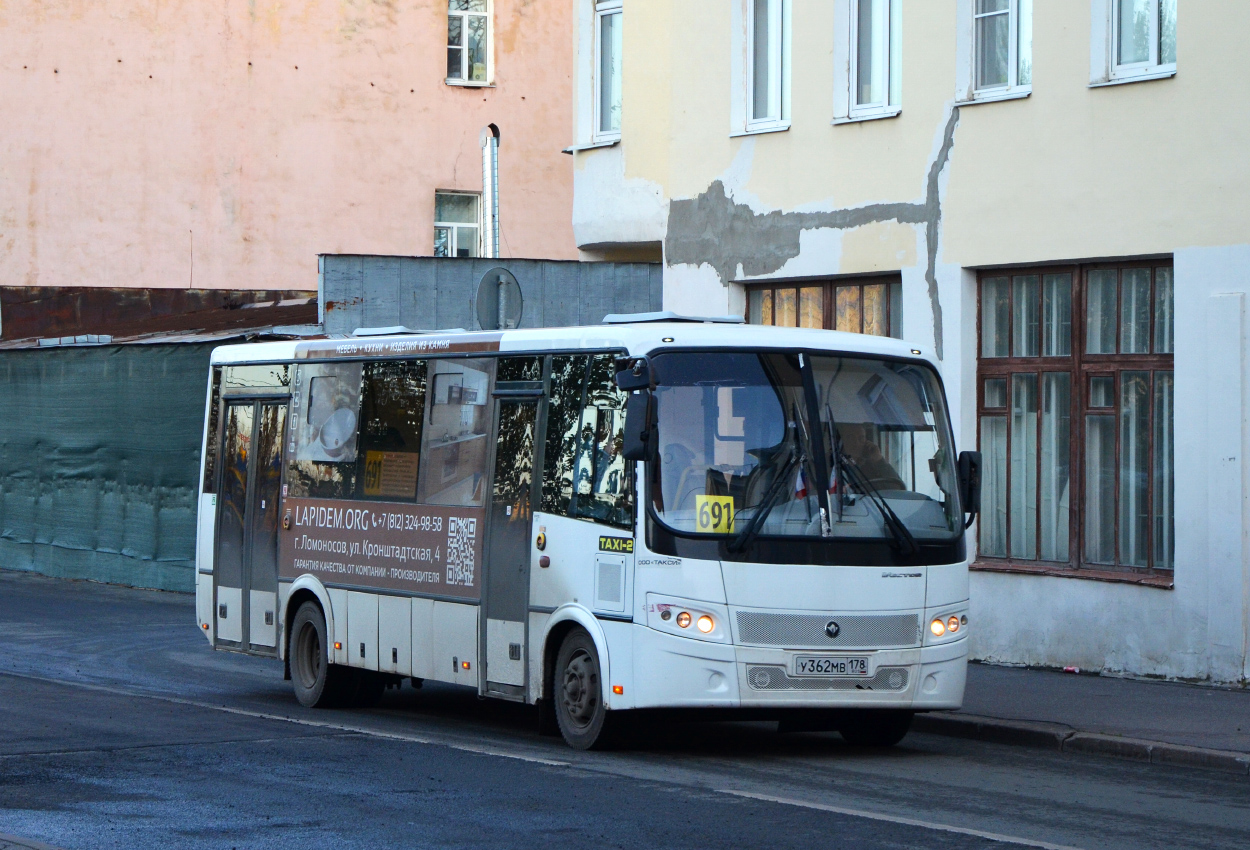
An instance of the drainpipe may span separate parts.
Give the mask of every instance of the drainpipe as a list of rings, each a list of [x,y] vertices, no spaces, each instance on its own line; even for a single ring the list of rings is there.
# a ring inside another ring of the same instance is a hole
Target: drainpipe
[[[500,132],[498,127],[492,123],[482,130],[480,136],[480,143],[482,150],[483,178],[483,216],[484,234],[483,243],[485,256],[491,258],[499,258],[499,239],[500,227],[499,223],[498,178],[498,151],[500,139]]]

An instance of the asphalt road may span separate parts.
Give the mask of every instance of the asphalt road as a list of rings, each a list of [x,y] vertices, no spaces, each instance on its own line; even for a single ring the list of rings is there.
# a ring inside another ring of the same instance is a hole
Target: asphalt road
[[[765,723],[681,723],[643,729],[616,753],[579,753],[539,734],[530,708],[480,700],[469,690],[439,686],[388,692],[378,710],[313,712],[297,705],[275,662],[211,652],[197,631],[191,598],[0,572],[0,833],[66,848],[574,847],[977,848],[1020,846],[1098,848],[1245,847],[1250,841],[1250,780],[1244,777],[912,734],[894,751],[872,752],[849,748],[834,734],[781,735]]]

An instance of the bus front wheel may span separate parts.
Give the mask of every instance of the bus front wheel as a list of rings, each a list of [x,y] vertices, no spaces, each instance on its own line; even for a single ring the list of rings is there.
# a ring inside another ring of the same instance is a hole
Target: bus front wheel
[[[292,681],[297,700],[306,707],[328,708],[344,704],[355,691],[355,683],[351,669],[331,664],[329,658],[326,623],[320,608],[314,602],[305,602],[299,607],[292,625],[290,645]]]
[[[604,701],[599,660],[593,640],[583,629],[574,629],[564,638],[557,656],[553,685],[553,706],[560,731],[566,742],[575,749],[583,750],[603,747],[607,742],[608,713]]]

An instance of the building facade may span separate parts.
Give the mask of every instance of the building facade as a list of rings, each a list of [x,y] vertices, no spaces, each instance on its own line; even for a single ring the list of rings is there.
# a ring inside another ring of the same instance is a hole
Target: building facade
[[[980,448],[984,458],[984,510],[974,530],[972,654],[983,660],[1242,684],[1250,675],[1250,587],[1246,300],[1250,287],[1250,115],[1237,107],[1250,93],[1250,63],[1238,47],[1250,33],[1250,8],[1225,0],[577,0],[573,232],[582,252],[663,257],[665,308],[688,313],[742,313],[752,321],[897,335],[940,357],[960,448]]]
[[[483,128],[493,124],[499,131],[500,256],[576,259],[569,217],[573,197],[569,161],[563,155],[571,112],[571,12],[563,0],[402,0],[395,2],[304,0],[294,3],[35,0],[0,6],[0,98],[7,128],[0,143],[0,268],[4,287],[92,286],[201,289],[314,290],[319,253],[474,256],[482,252]]]

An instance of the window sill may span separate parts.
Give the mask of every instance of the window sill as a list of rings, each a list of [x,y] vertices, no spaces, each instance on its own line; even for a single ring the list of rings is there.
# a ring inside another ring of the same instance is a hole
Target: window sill
[[[468,81],[456,79],[445,79],[445,85],[453,87],[472,88],[492,88],[496,86],[493,82],[488,82]]]
[[[1019,88],[1012,90],[996,90],[977,93],[970,99],[957,101],[958,106],[966,106],[1028,98],[1032,94],[1031,88]]]
[[[901,114],[901,107],[893,107],[889,109],[876,111],[869,113],[839,117],[835,117],[831,123],[833,126],[883,119],[887,119],[896,117]]]
[[[1018,562],[990,560],[977,560],[969,566],[971,571],[1037,575],[1051,577],[1080,579],[1112,583],[1125,583],[1170,590],[1174,588],[1174,577],[1160,574],[1145,574],[1126,571],[1086,569],[1075,569],[1066,566],[1035,564],[1025,564]]]
[[[606,139],[578,145],[573,145],[561,150],[561,152],[567,154],[574,154],[585,151],[612,147],[620,144],[620,137],[612,139]]]
[[[1167,79],[1176,76],[1176,65],[1170,65],[1135,73],[1124,73],[1120,75],[1113,75],[1107,79],[1090,81],[1089,88],[1120,85],[1153,80]]]
[[[791,125],[789,121],[775,123],[763,124],[756,126],[749,126],[742,130],[729,133],[731,138],[745,136],[788,131]]]

